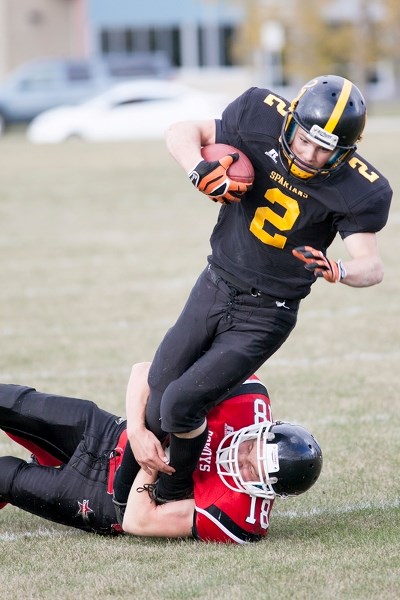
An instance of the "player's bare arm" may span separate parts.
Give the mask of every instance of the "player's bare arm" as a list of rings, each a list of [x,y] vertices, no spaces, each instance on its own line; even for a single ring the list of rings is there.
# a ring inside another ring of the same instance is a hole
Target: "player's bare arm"
[[[232,163],[238,159],[238,155],[229,154],[214,160],[205,160],[201,153],[201,148],[215,144],[216,134],[215,120],[206,120],[204,121],[185,121],[173,123],[166,131],[166,144],[169,151],[178,163],[184,168],[195,187],[215,202],[223,204],[234,202],[239,202],[241,198],[250,188],[247,182],[232,181],[226,173]]]
[[[144,362],[133,365],[127,387],[126,396],[127,432],[132,451],[138,464],[150,475],[159,471],[167,473],[173,473],[174,469],[167,464],[167,458],[161,444],[154,434],[145,427],[145,409],[149,394],[149,389],[147,381],[150,364],[149,362]]]
[[[155,476],[149,475],[142,469],[136,477],[129,496],[123,522],[123,528],[126,533],[139,536],[162,537],[191,537],[194,510],[195,506],[194,500],[189,499],[157,505],[144,487],[155,482]]]
[[[167,149],[173,157],[182,167],[187,173],[197,164],[202,160],[201,147],[215,143],[215,138],[216,132],[214,119],[202,121],[182,121],[171,124],[166,131],[165,137]]]
[[[368,287],[382,282],[384,272],[383,265],[378,253],[376,238],[376,234],[372,233],[357,233],[345,238],[345,246],[351,258],[344,262],[340,259],[336,261],[329,258],[321,251],[310,246],[304,246],[298,247],[292,250],[293,255],[300,260],[306,263],[305,268],[314,273],[316,277],[322,277],[327,281],[331,283],[341,282],[352,287]]]
[[[343,262],[346,272],[346,276],[341,283],[354,287],[366,287],[378,284],[382,281],[384,273],[384,267],[378,252],[376,233],[357,233],[345,238],[344,242],[351,259]]]

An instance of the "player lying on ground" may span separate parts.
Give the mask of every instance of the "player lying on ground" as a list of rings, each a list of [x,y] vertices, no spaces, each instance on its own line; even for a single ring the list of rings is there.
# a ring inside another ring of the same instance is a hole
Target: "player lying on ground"
[[[9,384],[0,384],[0,428],[35,455],[32,463],[9,455],[0,459],[0,500],[52,521],[96,533],[111,534],[124,531],[135,535],[165,537],[193,537],[200,540],[239,543],[259,540],[268,532],[270,514],[275,496],[298,495],[310,488],[318,478],[322,467],[322,456],[320,448],[313,436],[300,426],[272,421],[270,402],[266,389],[255,376],[238,388],[233,395],[209,413],[209,436],[194,475],[194,498],[158,505],[154,502],[151,491],[158,472],[148,467],[139,471],[131,490],[121,528],[112,498],[114,476],[122,457],[127,438],[127,420],[102,410],[90,401],[38,392],[32,388]],[[148,393],[147,378],[149,363],[141,363],[133,366],[128,394],[128,415],[144,414]],[[140,425],[148,444],[160,442],[149,432],[145,432],[144,420]],[[166,467],[164,450],[159,446],[160,465]]]

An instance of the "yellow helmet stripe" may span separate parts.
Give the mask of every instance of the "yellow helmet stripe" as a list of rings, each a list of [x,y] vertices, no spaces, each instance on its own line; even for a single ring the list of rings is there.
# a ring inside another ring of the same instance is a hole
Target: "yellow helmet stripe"
[[[343,113],[350,95],[352,87],[352,83],[348,80],[344,78],[344,84],[334,109],[329,119],[324,128],[327,131],[331,133],[333,132],[341,117]]]

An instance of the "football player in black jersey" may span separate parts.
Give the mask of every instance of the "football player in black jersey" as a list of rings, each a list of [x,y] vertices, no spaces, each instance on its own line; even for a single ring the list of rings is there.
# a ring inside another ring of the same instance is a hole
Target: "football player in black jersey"
[[[160,501],[182,496],[191,488],[191,474],[207,438],[206,416],[210,408],[224,399],[229,391],[258,369],[285,341],[295,325],[300,301],[309,294],[312,284],[320,277],[331,283],[340,283],[354,287],[372,286],[383,281],[383,266],[377,248],[376,233],[382,229],[387,221],[392,191],[387,179],[356,150],[365,126],[366,106],[360,90],[351,82],[337,75],[319,76],[305,84],[292,103],[268,89],[251,88],[227,106],[219,120],[180,122],[171,125],[166,134],[167,148],[197,188],[222,205],[211,239],[212,253],[175,325],[170,329],[156,352],[149,375],[151,393],[146,412],[147,426],[161,438],[170,433],[170,464],[177,470],[173,475],[161,474],[157,486]],[[222,142],[238,148],[250,158],[255,170],[254,187],[231,181],[225,172],[236,157],[232,155],[215,162],[206,162],[200,153],[201,146]],[[342,239],[349,258],[345,261],[328,258],[326,251],[338,233]]]

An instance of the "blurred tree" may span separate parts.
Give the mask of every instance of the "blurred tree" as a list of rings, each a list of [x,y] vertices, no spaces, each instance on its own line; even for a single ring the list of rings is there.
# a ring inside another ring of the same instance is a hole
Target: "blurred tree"
[[[329,58],[324,45],[324,41],[327,36],[327,24],[323,16],[326,0],[307,0],[303,2],[296,0],[292,3],[292,16],[286,15],[285,24],[287,31],[287,44],[285,48],[285,67],[288,79],[298,86],[318,73],[325,73],[328,69]]]
[[[395,71],[397,86],[399,86],[400,80],[400,4],[399,0],[383,0],[385,11],[384,17],[380,24],[380,36],[384,57],[392,60]]]
[[[262,59],[266,51],[263,34],[266,23],[275,22],[282,25],[284,32],[284,44],[280,54],[282,66],[283,80],[288,81],[297,86],[317,73],[334,72],[350,78],[364,89],[367,81],[373,77],[373,67],[381,60],[395,61],[400,72],[400,0],[307,0],[230,0],[230,4],[241,6],[245,15],[242,26],[234,37],[231,51],[235,64],[246,64],[260,70],[270,63]],[[202,0],[206,2],[228,5],[227,0]]]

